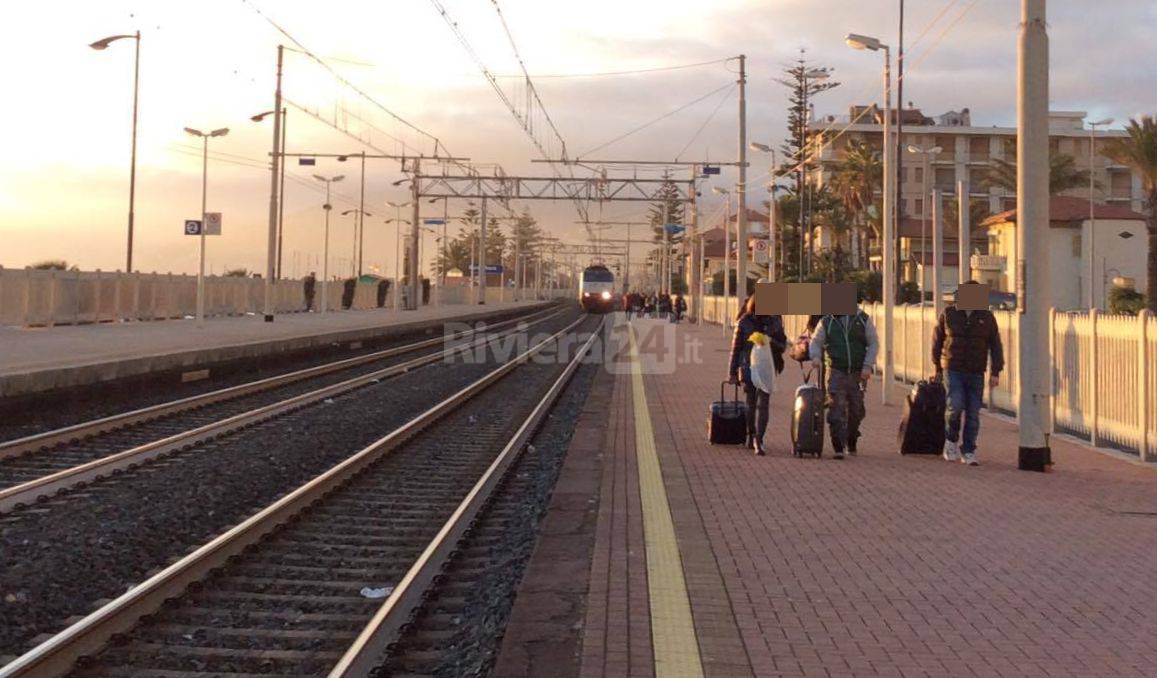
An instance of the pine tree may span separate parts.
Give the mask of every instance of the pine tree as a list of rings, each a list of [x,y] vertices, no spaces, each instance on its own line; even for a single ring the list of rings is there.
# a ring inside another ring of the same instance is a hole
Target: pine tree
[[[654,253],[657,258],[662,256],[665,224],[685,224],[685,204],[683,196],[678,185],[668,180],[662,184],[656,196],[656,200],[649,209],[649,219],[652,229],[652,239],[657,245]],[[668,238],[669,254],[673,255],[679,252],[686,232],[685,230],[677,233],[671,233]],[[672,289],[681,288],[682,282],[675,283],[676,274],[673,268],[672,272]],[[666,210],[666,220],[664,223],[664,214]]]
[[[810,118],[810,108],[816,95],[839,86],[839,82],[807,76],[815,71],[830,73],[829,67],[812,67],[802,54],[795,64],[783,70],[786,77],[776,80],[790,90],[785,140],[781,147],[784,159],[779,171],[782,175],[793,179],[786,188],[787,197],[794,208],[792,218],[782,220],[786,242],[788,231],[794,231],[791,237],[798,252],[798,244],[803,232],[800,222],[799,195],[803,195],[805,207],[810,215],[815,209],[809,198],[813,197],[804,191],[804,177],[809,175],[818,167],[808,153],[811,141],[807,128]],[[800,272],[797,257],[792,257],[790,250],[785,252],[785,279],[792,275],[798,281]],[[803,161],[803,172],[801,175],[798,165]],[[791,229],[785,228],[788,223],[796,225]]]

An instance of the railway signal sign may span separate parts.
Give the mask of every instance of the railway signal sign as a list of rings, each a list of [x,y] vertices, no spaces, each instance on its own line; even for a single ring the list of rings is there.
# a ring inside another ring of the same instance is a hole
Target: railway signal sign
[[[222,219],[222,213],[206,213],[204,216],[204,232],[206,236],[215,235],[221,235]]]
[[[202,221],[198,220],[184,220],[184,234],[195,236],[200,235],[202,227]]]

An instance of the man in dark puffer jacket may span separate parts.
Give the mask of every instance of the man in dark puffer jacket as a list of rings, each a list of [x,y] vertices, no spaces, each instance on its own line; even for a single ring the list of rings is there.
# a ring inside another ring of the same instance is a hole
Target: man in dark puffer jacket
[[[978,465],[975,452],[980,423],[979,412],[983,397],[985,372],[991,355],[989,385],[991,389],[999,384],[999,375],[1004,366],[1003,350],[995,316],[990,310],[962,310],[951,304],[942,313],[934,330],[932,344],[932,357],[938,381],[943,381],[943,373],[947,370],[948,406],[946,412],[946,441],[943,455],[946,460],[959,461],[972,466]],[[962,443],[958,444],[960,438],[962,414],[964,419]],[[963,284],[977,284],[975,280]]]

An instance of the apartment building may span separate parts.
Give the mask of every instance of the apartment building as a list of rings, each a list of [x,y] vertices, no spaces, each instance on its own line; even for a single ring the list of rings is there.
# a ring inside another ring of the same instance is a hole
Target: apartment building
[[[900,112],[903,122],[903,148],[940,149],[937,154],[903,153],[901,179],[901,217],[921,221],[930,219],[931,214],[924,191],[925,187],[955,196],[958,180],[967,182],[970,200],[987,214],[995,214],[1015,208],[1015,195],[1000,188],[987,186],[988,175],[998,159],[1016,162],[1016,127],[985,127],[973,125],[969,108],[931,117],[910,106]],[[1096,202],[1139,212],[1143,210],[1143,193],[1141,177],[1103,154],[1104,140],[1126,136],[1122,130],[1088,130],[1085,112],[1055,111],[1049,115],[1051,152],[1071,155],[1078,170],[1090,168],[1090,143],[1095,144],[1092,165],[1093,175],[1098,184],[1093,197]],[[852,106],[847,117],[830,116],[810,124],[809,129],[818,152],[819,167],[812,176],[812,180],[821,183],[828,181],[841,164],[848,144],[859,141],[881,150],[883,113],[875,104],[868,106]],[[919,260],[922,254],[918,243],[908,242],[901,231],[901,249]],[[1088,186],[1065,191],[1062,195],[1089,198]]]

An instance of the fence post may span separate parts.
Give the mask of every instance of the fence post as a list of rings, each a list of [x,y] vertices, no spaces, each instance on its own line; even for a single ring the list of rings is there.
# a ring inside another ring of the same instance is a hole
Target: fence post
[[[24,270],[25,272],[25,283],[23,289],[23,326],[27,327],[29,323],[29,316],[31,301],[32,273],[32,269],[26,266]]]
[[[49,270],[49,291],[48,316],[46,325],[51,328],[55,326],[56,314],[57,279],[55,270]]]
[[[1049,389],[1050,400],[1049,405],[1049,435],[1055,434],[1056,410],[1059,367],[1057,363],[1056,338],[1056,320],[1057,314],[1055,306],[1049,308],[1048,335],[1050,362]]]
[[[1098,338],[1097,334],[1098,324],[1098,309],[1092,308],[1089,315],[1090,349],[1090,374],[1091,390],[1089,409],[1090,409],[1090,444],[1095,447],[1099,446],[1098,410],[1099,380],[1098,347]]]
[[[1139,331],[1138,368],[1138,377],[1139,395],[1138,399],[1139,449],[1140,459],[1144,462],[1153,461],[1151,453],[1149,424],[1150,414],[1150,397],[1148,367],[1150,360],[1154,357],[1149,355],[1149,337],[1148,332],[1151,314],[1148,309],[1144,309],[1138,314]]]

